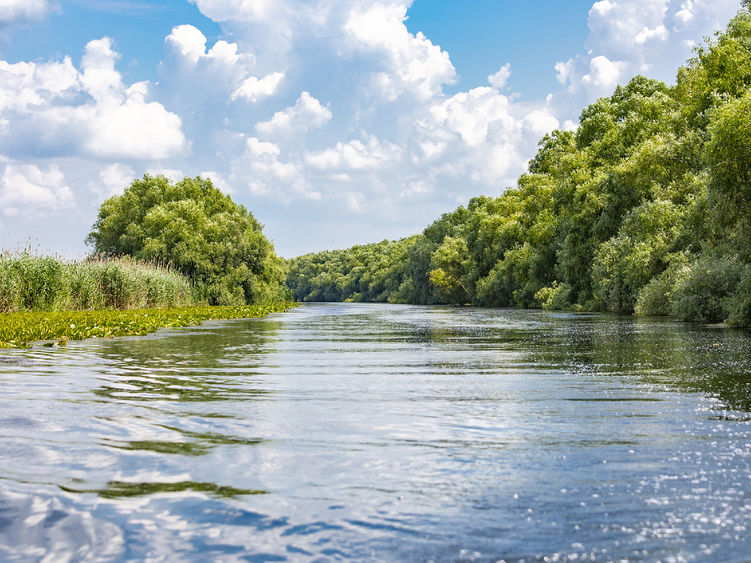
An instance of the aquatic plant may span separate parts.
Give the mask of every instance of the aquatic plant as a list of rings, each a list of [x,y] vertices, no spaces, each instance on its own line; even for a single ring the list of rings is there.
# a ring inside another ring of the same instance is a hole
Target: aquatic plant
[[[0,314],[0,348],[19,348],[26,347],[33,343],[64,344],[69,340],[79,340],[91,338],[102,338],[137,335],[145,335],[163,327],[173,327],[194,326],[208,320],[251,318],[261,317],[271,313],[284,311],[295,306],[295,303],[286,302],[234,307],[226,306],[208,306],[153,309],[48,312],[20,312]]]

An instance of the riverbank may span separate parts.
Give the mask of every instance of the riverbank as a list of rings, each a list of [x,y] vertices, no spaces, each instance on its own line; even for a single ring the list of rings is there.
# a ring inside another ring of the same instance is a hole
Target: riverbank
[[[231,307],[227,306],[211,306],[145,309],[47,312],[0,313],[0,348],[23,348],[37,342],[46,342],[52,344],[64,344],[69,340],[81,340],[91,338],[103,338],[123,336],[145,335],[154,332],[159,328],[193,326],[208,320],[218,320],[262,317],[272,313],[282,312],[296,306],[293,302]]]

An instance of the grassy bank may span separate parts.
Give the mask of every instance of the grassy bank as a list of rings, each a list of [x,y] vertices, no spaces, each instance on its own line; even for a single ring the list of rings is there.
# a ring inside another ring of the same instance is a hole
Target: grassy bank
[[[163,327],[177,327],[198,325],[207,320],[248,318],[261,317],[271,313],[280,312],[295,306],[292,302],[275,304],[232,307],[213,306],[124,310],[78,311],[52,312],[21,312],[0,314],[0,348],[19,348],[26,347],[35,342],[51,341],[63,344],[69,340],[80,340],[90,338],[102,338],[135,335],[145,335]]]
[[[190,281],[187,277],[171,269],[143,263],[126,258],[118,259],[102,259],[68,262],[47,256],[35,256],[26,252],[16,253],[0,253],[0,312],[47,311],[181,307],[199,304]]]

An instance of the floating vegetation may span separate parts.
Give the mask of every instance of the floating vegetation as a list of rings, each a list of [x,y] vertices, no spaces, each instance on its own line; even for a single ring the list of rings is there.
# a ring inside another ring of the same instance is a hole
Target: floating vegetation
[[[282,312],[295,306],[293,302],[231,307],[227,306],[209,306],[154,309],[9,313],[0,313],[0,348],[22,348],[38,342],[61,345],[70,340],[81,340],[91,338],[104,338],[124,336],[145,335],[164,327],[181,327],[198,325],[207,320],[218,320],[262,317],[271,313]]]
[[[221,486],[213,483],[185,481],[181,482],[153,483],[136,483],[117,481],[110,481],[104,489],[81,490],[60,486],[63,491],[74,493],[95,493],[104,498],[112,499],[145,496],[162,493],[179,493],[189,491],[208,493],[218,497],[231,498],[236,496],[249,495],[267,494],[267,491],[250,489],[243,489],[227,486]]]

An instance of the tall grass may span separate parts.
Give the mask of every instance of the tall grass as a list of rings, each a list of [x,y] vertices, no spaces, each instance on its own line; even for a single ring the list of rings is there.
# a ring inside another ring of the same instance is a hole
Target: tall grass
[[[190,280],[178,272],[165,267],[146,264],[125,258],[117,259],[90,259],[78,262],[70,262],[47,256],[35,256],[27,252],[16,253],[0,252],[0,312],[87,310],[112,309],[130,309],[189,306],[198,304]]]

